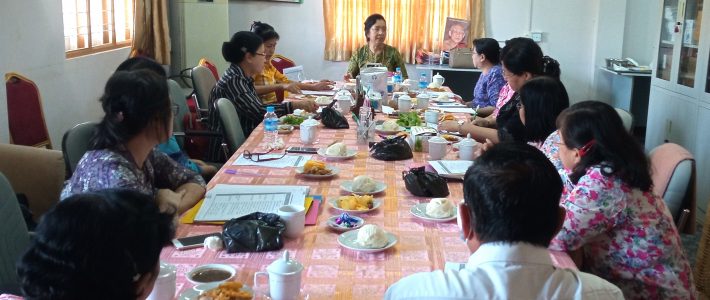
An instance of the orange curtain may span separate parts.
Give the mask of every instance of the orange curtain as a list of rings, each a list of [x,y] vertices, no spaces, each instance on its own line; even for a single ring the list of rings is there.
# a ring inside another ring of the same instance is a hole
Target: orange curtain
[[[130,56],[146,56],[154,59],[159,63],[165,65],[169,65],[171,60],[170,51],[170,40],[168,22],[168,9],[167,0],[135,0],[134,25],[134,36]]]
[[[364,20],[373,13],[383,14],[387,23],[387,36],[386,43],[398,49],[406,62],[411,63],[415,60],[416,50],[425,49],[436,52],[440,51],[441,44],[444,38],[444,28],[447,17],[471,20],[471,25],[467,39],[469,45],[474,37],[481,37],[485,35],[484,20],[484,0],[323,0],[323,6],[325,29],[325,60],[338,61],[349,60],[352,53],[362,46],[366,44],[364,32]]]

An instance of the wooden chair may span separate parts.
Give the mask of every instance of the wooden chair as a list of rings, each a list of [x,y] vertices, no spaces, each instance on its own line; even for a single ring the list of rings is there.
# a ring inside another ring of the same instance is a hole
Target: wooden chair
[[[14,144],[52,149],[51,141],[48,132],[43,113],[41,96],[37,87],[34,82],[19,74],[15,73],[5,73],[7,101],[8,125],[10,137],[10,143]]]
[[[280,72],[283,73],[283,69],[296,66],[295,62],[294,61],[279,54],[276,54],[272,56],[271,62],[274,67]],[[283,101],[285,96],[284,91],[276,91],[277,100],[278,102],[282,102]]]
[[[652,170],[651,174],[653,183],[653,192],[662,197],[674,218],[677,228],[681,232],[691,234],[695,232],[696,193],[695,162],[693,155],[684,148],[679,145],[671,143],[665,143],[653,149],[649,156],[650,163]]]

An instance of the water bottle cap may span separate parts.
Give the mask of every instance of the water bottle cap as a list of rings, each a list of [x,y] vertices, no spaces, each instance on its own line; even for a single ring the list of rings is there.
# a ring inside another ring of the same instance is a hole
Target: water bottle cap
[[[274,107],[272,106],[267,106],[266,111],[269,112],[274,112]]]

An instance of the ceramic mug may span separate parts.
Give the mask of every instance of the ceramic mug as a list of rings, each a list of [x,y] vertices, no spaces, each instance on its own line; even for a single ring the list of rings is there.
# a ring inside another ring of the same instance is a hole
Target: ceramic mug
[[[311,125],[307,126],[301,126],[300,129],[300,138],[303,143],[309,145],[314,143],[316,139],[316,134],[317,126]]]
[[[305,228],[305,207],[298,205],[284,205],[278,209],[277,213],[284,222],[286,226],[286,230],[284,233],[285,236],[289,238],[296,238],[300,237]]]
[[[351,110],[352,101],[348,98],[339,98],[336,103],[338,107],[339,110],[343,116],[346,116],[350,114]]]
[[[446,156],[447,152],[447,146],[448,142],[444,140],[442,143],[442,141],[438,141],[431,139],[429,139],[428,144],[429,154],[429,158],[432,160],[440,160],[444,158]]]
[[[458,151],[459,159],[462,160],[470,160],[470,161],[474,160],[475,149],[475,145],[459,145]]]
[[[418,94],[416,98],[416,105],[418,109],[424,109],[428,108],[429,104],[429,96],[425,94]]]
[[[159,273],[155,281],[153,289],[149,296],[145,299],[150,300],[169,300],[175,298],[176,286],[176,266],[174,265],[161,262],[160,264]]]
[[[426,123],[434,124],[438,124],[439,115],[439,111],[435,110],[426,110],[424,114]]]
[[[397,105],[400,113],[405,113],[410,111],[411,109],[412,104],[411,99],[409,96],[403,95],[398,98]]]

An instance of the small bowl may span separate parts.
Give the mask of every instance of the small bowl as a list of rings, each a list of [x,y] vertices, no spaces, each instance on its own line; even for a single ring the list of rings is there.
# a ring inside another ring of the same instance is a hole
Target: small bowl
[[[220,283],[225,282],[232,279],[236,274],[236,269],[231,266],[223,264],[204,264],[206,265],[201,265],[194,268],[186,274],[186,278],[193,284],[213,283]],[[224,277],[228,275],[228,277]]]

